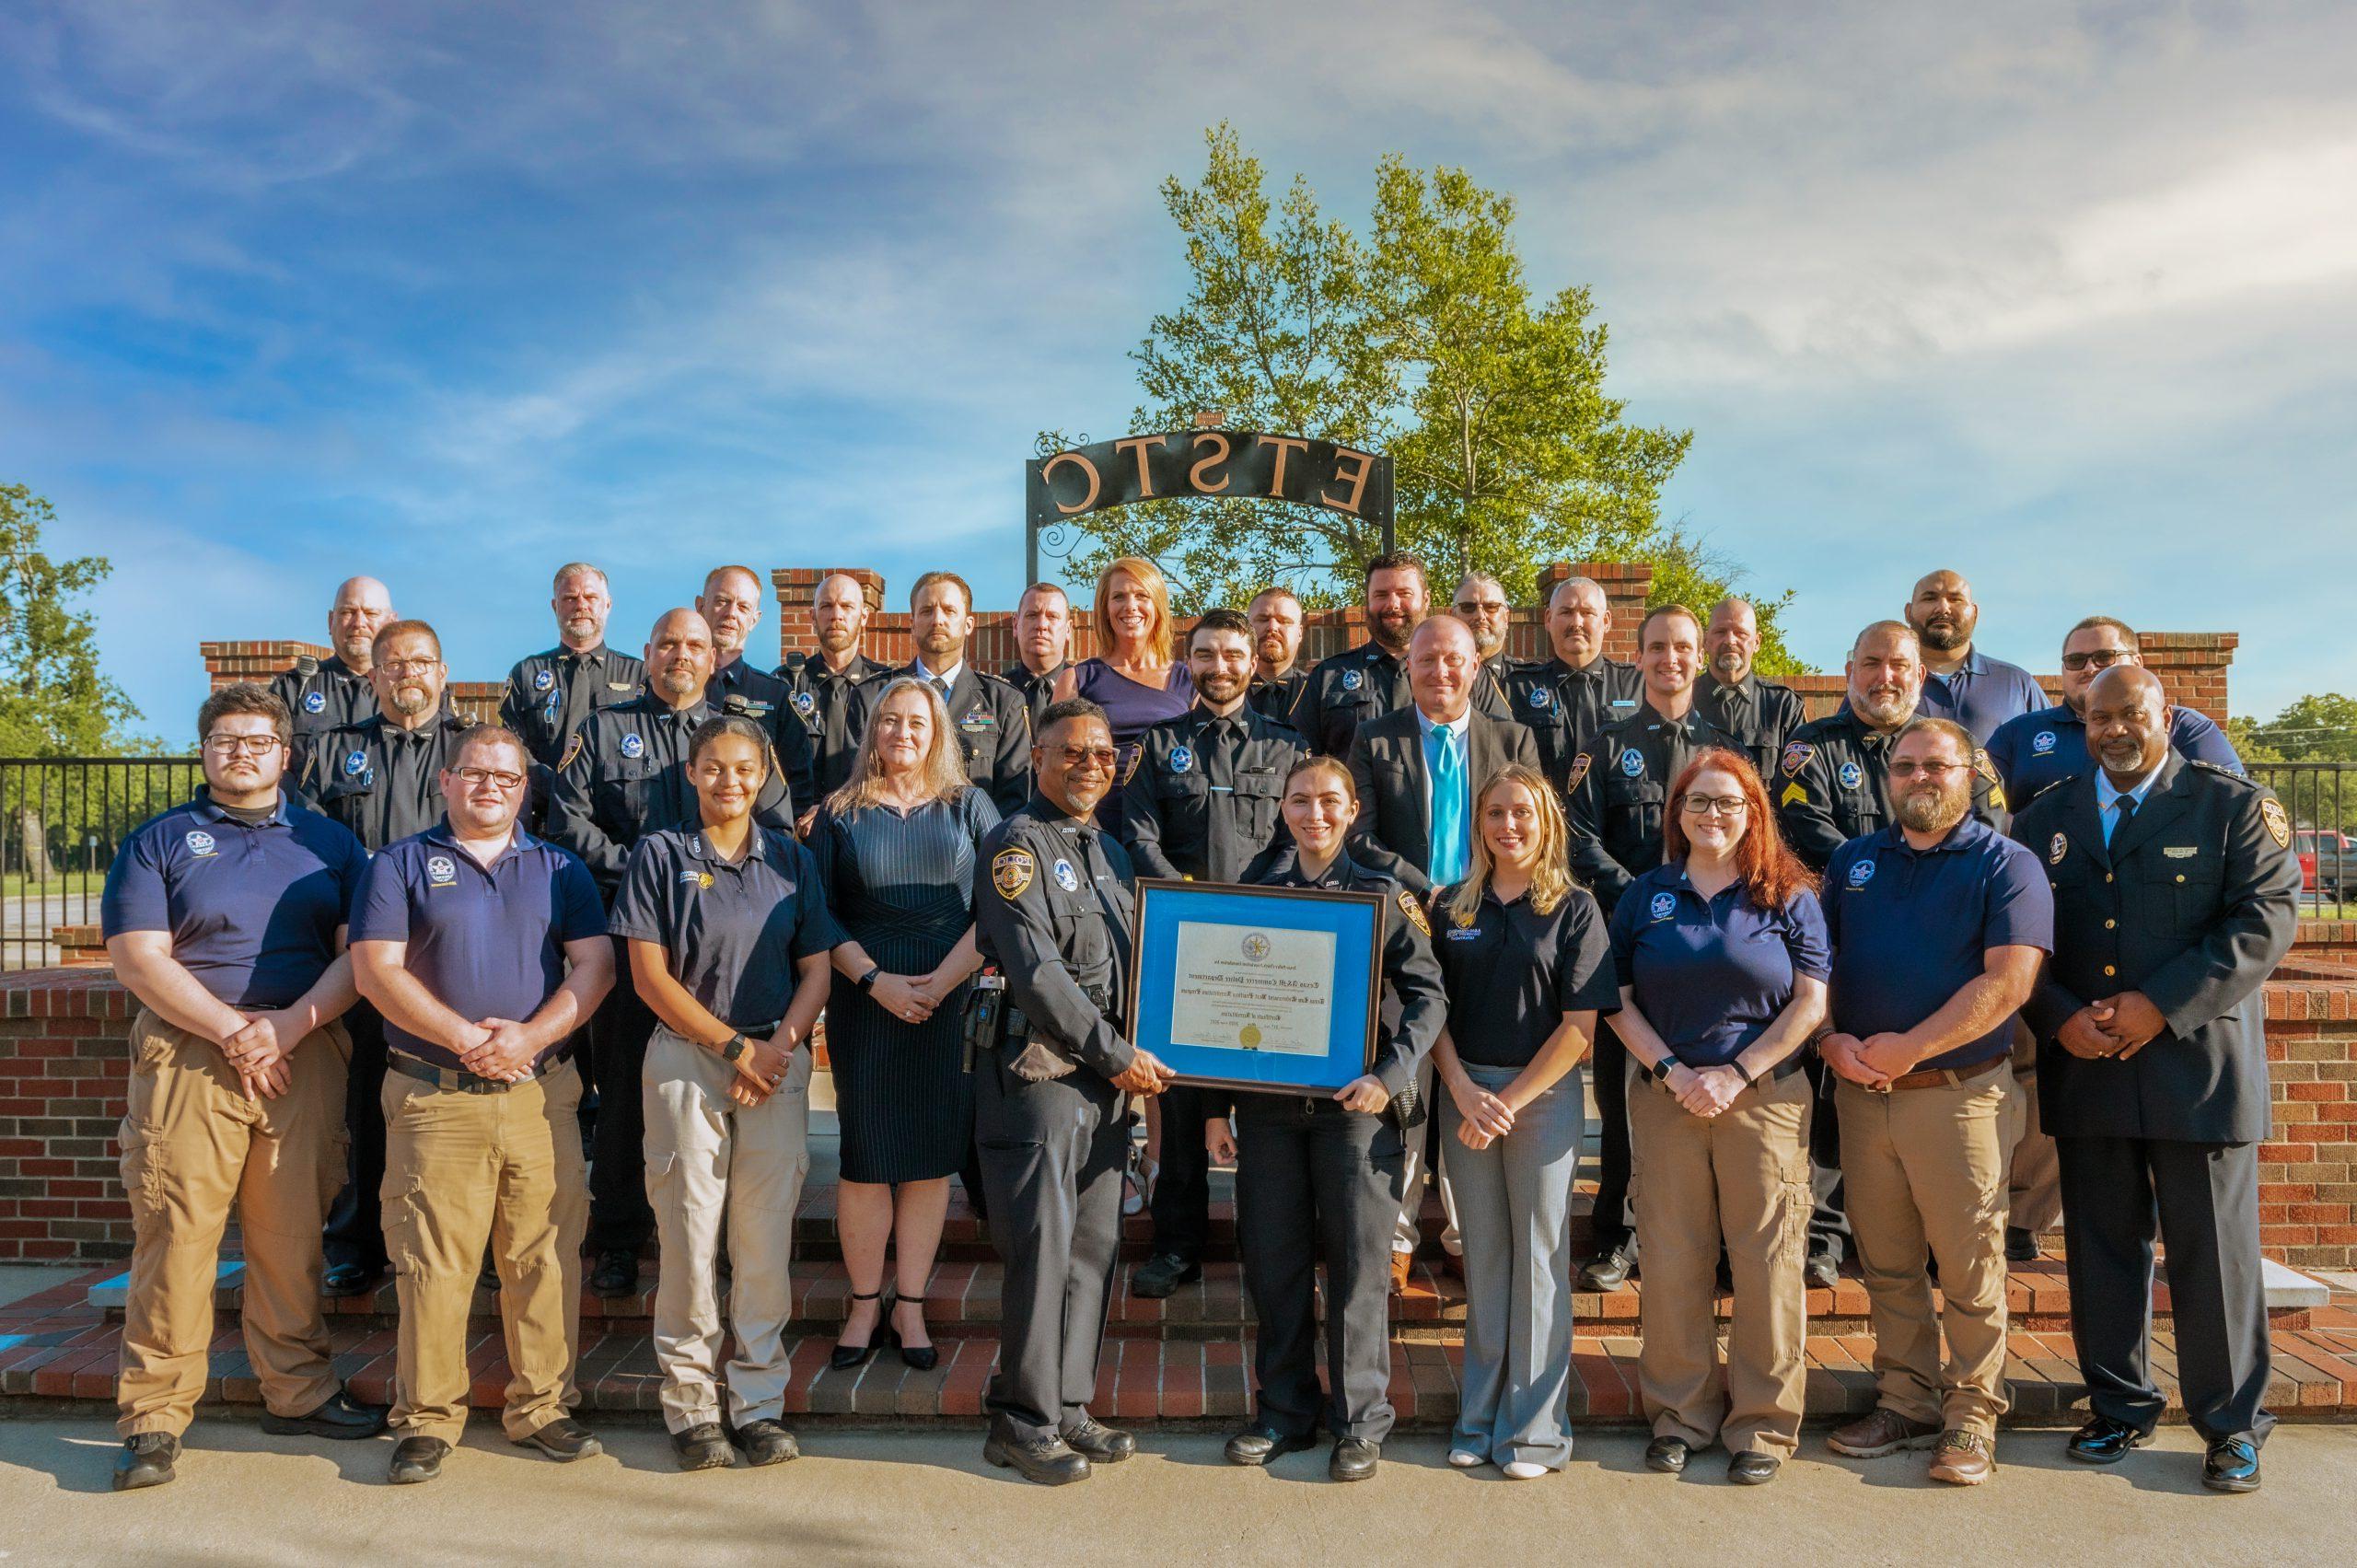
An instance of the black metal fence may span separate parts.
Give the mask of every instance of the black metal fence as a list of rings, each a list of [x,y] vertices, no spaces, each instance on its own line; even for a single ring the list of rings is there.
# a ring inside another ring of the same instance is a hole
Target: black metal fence
[[[2305,877],[2301,897],[2304,914],[2357,919],[2357,762],[2273,762],[2250,764],[2250,772],[2276,793],[2291,819]]]
[[[145,819],[188,798],[203,776],[198,758],[0,758],[0,970],[37,970],[61,961],[60,933],[66,928],[98,925],[104,876],[123,836]]]

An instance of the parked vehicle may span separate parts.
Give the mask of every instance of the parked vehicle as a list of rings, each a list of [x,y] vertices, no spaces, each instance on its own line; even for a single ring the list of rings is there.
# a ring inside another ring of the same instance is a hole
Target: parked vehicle
[[[2295,831],[2293,846],[2301,865],[2305,891],[2338,900],[2347,900],[2357,892],[2357,841],[2332,830],[2302,829]]]

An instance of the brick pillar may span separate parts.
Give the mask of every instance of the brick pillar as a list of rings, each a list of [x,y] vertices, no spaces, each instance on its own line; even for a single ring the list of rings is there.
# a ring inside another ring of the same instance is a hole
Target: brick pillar
[[[208,675],[208,690],[215,690],[242,681],[267,683],[271,678],[292,668],[298,656],[308,656],[322,661],[333,655],[331,646],[294,640],[255,641],[200,642],[200,652]]]
[[[2240,639],[2236,633],[2139,633],[2142,661],[2161,680],[2171,703],[2194,708],[2223,726],[2228,717],[2228,672]]]

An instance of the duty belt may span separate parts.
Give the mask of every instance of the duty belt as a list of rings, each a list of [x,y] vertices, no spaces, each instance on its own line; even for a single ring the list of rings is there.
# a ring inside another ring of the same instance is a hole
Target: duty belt
[[[486,1077],[464,1070],[443,1067],[395,1050],[388,1052],[388,1068],[447,1091],[473,1094],[502,1093],[518,1086],[514,1082]],[[533,1063],[528,1071],[531,1079],[543,1077],[569,1060],[569,1051],[550,1053]]]

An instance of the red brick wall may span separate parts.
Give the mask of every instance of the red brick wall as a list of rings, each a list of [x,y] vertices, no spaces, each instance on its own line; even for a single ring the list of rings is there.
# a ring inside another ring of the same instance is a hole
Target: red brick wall
[[[2266,992],[2270,1064],[2274,1085],[2275,1141],[2262,1146],[2259,1177],[2263,1246],[2268,1253],[2297,1267],[2344,1270],[2357,1265],[2357,970],[2296,958],[2287,962]]]
[[[98,1260],[129,1255],[132,1224],[122,1190],[115,1136],[125,1099],[128,1057],[125,1040],[136,1004],[106,970],[60,970],[9,975],[0,992],[0,1261]]]
[[[292,668],[297,657],[306,655],[322,661],[332,654],[331,646],[298,641],[249,641],[241,642],[203,642],[199,645],[212,691],[240,681],[267,682],[277,674]],[[446,691],[449,701],[470,722],[494,721],[504,688],[505,671],[497,679],[452,681]]]

